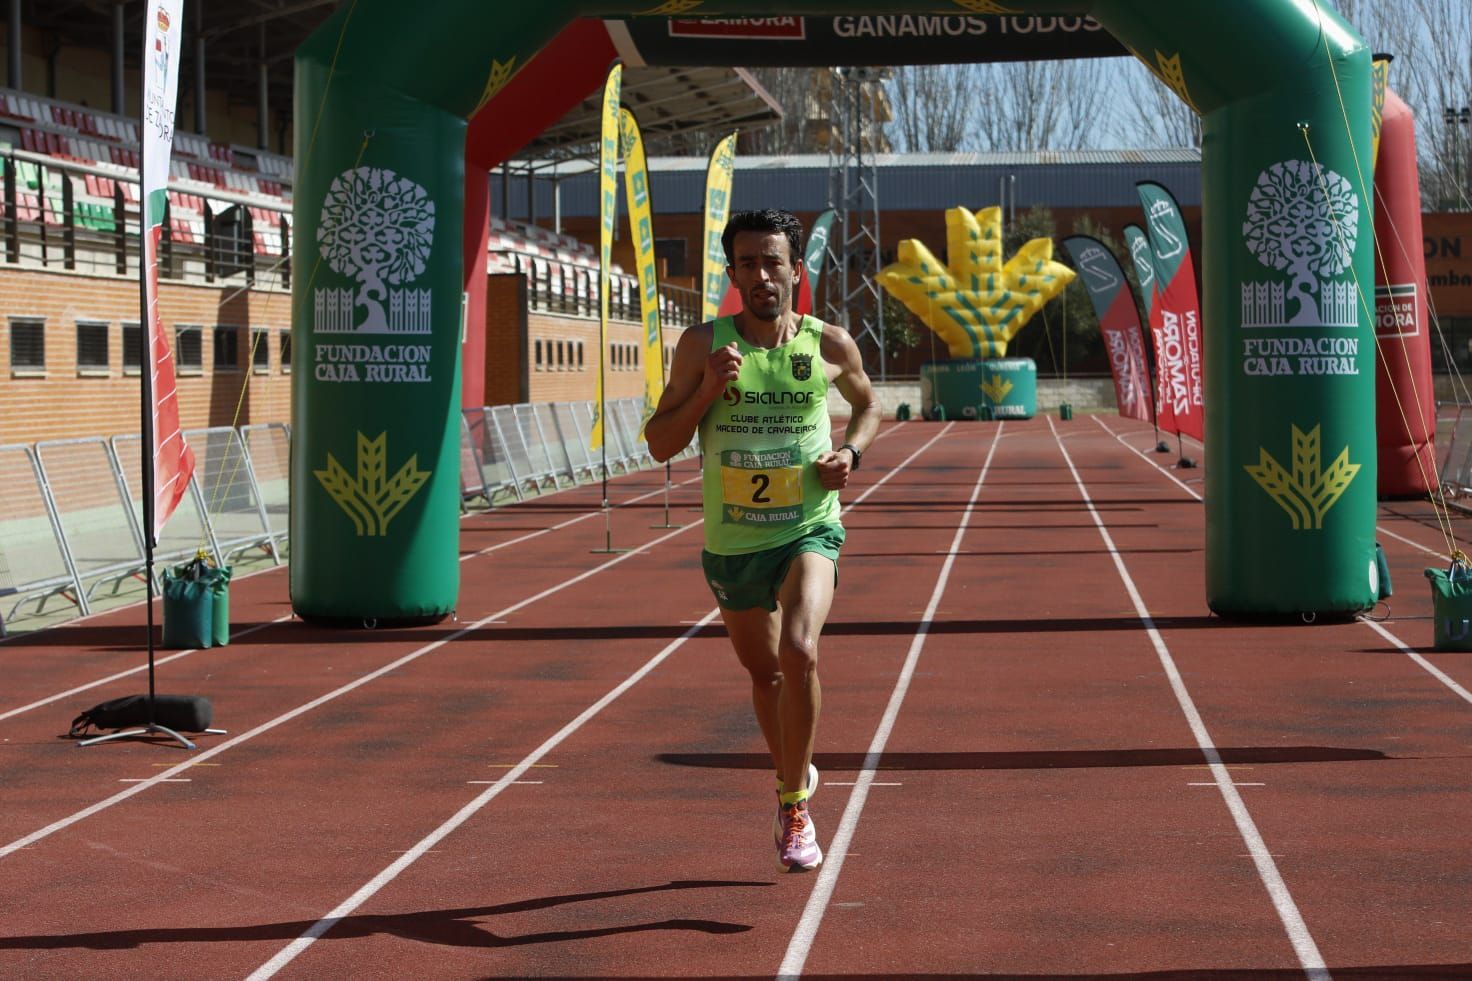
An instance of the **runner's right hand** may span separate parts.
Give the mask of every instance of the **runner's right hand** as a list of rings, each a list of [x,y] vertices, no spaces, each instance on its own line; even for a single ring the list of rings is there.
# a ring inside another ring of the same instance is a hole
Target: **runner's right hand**
[[[711,352],[707,359],[705,373],[707,386],[722,389],[729,383],[735,381],[738,376],[742,361],[737,344],[733,342]]]

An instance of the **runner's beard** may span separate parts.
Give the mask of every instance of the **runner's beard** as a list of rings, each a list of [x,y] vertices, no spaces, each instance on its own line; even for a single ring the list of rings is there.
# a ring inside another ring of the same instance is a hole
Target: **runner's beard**
[[[743,298],[745,305],[746,312],[760,320],[771,322],[779,319],[788,308],[791,292],[777,287],[772,287],[772,298],[765,300],[758,300],[754,289],[748,292]]]

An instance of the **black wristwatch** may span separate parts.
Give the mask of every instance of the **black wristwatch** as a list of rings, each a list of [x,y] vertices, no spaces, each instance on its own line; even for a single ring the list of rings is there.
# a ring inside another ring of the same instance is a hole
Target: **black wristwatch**
[[[852,454],[853,460],[851,471],[858,471],[862,456],[861,451],[851,443],[843,443],[840,448],[849,450]]]

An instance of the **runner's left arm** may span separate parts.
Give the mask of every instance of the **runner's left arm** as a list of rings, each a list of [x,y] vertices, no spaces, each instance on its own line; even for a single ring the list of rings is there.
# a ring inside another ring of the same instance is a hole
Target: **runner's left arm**
[[[842,442],[855,446],[861,454],[865,452],[877,433],[881,414],[878,398],[864,369],[861,356],[857,346],[848,332],[834,325],[825,324],[821,347],[822,359],[838,368],[838,373],[831,383],[851,406],[851,413]],[[851,453],[841,448],[822,455],[815,462],[820,480],[826,489],[837,490],[845,487],[855,461]]]

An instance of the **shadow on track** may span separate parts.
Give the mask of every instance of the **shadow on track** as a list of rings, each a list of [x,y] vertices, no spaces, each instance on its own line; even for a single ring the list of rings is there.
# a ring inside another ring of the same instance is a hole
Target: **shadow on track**
[[[717,934],[745,933],[753,928],[748,925],[701,919],[675,919],[578,930],[546,932],[503,937],[486,930],[477,918],[545,909],[571,903],[587,902],[675,890],[762,887],[774,884],[766,881],[676,881],[662,885],[538,898],[499,905],[380,915],[353,915],[342,918],[323,937],[326,941],[388,935],[431,944],[476,948],[497,948],[561,942],[652,931],[681,930]],[[131,949],[151,944],[235,942],[269,940],[294,941],[317,923],[312,919],[233,927],[182,927],[0,937],[0,950],[34,950],[81,949],[110,950]]]
[[[914,981],[979,981],[1004,978],[1010,981],[1303,981],[1303,969],[1193,969],[1140,972],[1042,974],[1026,973],[905,973],[904,978]],[[1472,978],[1472,962],[1457,964],[1397,965],[1350,967],[1329,966],[1335,978],[1352,978],[1364,981],[1398,981],[1409,978]],[[872,974],[858,973],[806,973],[801,976],[807,981],[865,981],[896,978],[893,973]],[[770,975],[660,975],[667,978],[698,978],[702,981],[770,981]],[[594,976],[538,976],[544,981],[594,981]]]
[[[883,754],[877,771],[906,770],[1026,770],[1168,766],[1203,766],[1207,761],[1200,748],[980,752],[890,753]],[[1275,764],[1380,761],[1399,759],[1376,749],[1300,746],[1296,747],[1224,747],[1217,750],[1224,764]],[[771,757],[760,753],[664,753],[654,758],[661,763],[691,767],[770,770]],[[824,772],[858,772],[864,768],[865,753],[819,753],[812,760]]]

